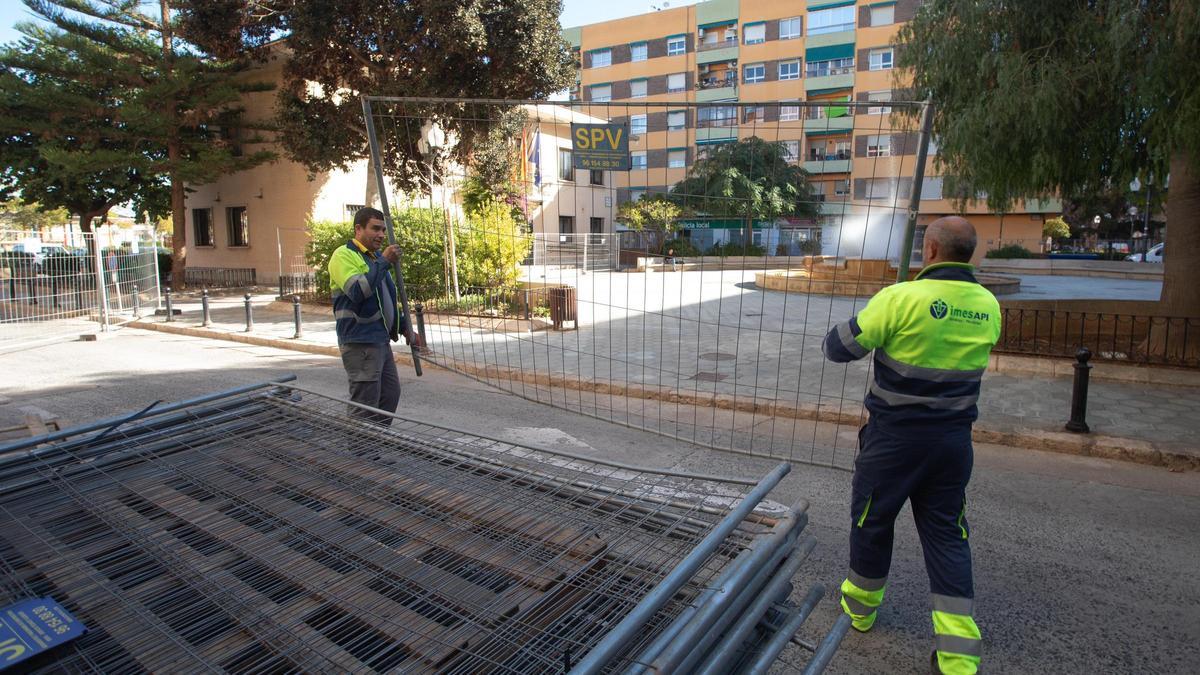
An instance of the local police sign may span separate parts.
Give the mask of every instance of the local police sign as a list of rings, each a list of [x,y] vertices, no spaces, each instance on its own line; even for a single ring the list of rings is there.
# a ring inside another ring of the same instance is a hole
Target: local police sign
[[[572,123],[571,128],[573,167],[579,169],[628,171],[631,167],[628,145],[628,128],[622,124],[586,124]]]

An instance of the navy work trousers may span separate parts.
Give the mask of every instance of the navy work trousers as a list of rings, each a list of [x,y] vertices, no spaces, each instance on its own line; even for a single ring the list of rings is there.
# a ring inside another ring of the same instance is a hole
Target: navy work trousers
[[[906,500],[911,500],[913,515],[920,538],[932,593],[961,598],[973,598],[973,581],[966,515],[965,490],[972,472],[973,452],[970,425],[956,425],[951,428],[931,428],[929,433],[918,439],[892,434],[885,428],[869,423],[860,430],[860,447],[852,483],[850,569],[869,580],[887,578],[892,558],[894,522]]]
[[[400,383],[390,344],[386,343],[347,343],[339,346],[342,360],[349,380],[350,399],[357,403],[388,412],[396,412],[400,395]],[[392,417],[350,406],[350,415],[386,426],[391,425]]]

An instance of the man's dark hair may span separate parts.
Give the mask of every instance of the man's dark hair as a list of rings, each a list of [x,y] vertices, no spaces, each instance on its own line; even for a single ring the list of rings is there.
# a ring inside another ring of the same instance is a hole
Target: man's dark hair
[[[373,219],[384,220],[384,215],[380,210],[370,207],[365,207],[358,210],[353,217],[353,223],[355,228],[364,227]]]
[[[945,251],[945,257],[950,261],[964,263],[970,262],[974,254],[977,244],[977,238],[974,232],[959,232],[943,229],[940,243]]]

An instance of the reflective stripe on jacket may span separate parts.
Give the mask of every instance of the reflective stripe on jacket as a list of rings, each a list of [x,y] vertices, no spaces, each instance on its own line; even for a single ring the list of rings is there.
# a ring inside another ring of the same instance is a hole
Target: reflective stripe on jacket
[[[386,343],[392,338],[390,327],[399,325],[398,335],[406,333],[409,325],[398,304],[396,286],[391,274],[392,266],[384,259],[360,250],[352,239],[334,252],[328,265],[338,344],[357,343]]]
[[[874,350],[873,379],[864,402],[873,422],[901,432],[924,433],[931,427],[948,423],[971,423],[978,417],[977,402],[990,351],[999,338],[1001,325],[1000,307],[993,294],[977,282],[970,264],[942,263],[925,268],[914,281],[895,284],[880,291],[857,316],[835,326],[824,339],[823,352],[831,361],[844,362],[859,359]]]

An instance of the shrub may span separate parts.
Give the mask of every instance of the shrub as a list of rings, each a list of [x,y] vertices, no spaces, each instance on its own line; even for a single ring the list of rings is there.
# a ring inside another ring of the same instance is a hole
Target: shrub
[[[746,256],[751,257],[766,256],[766,251],[763,246],[753,245],[745,246],[739,242],[729,242],[722,244],[716,244],[707,251],[706,255],[713,256],[727,257]]]
[[[689,239],[669,239],[664,243],[662,248],[664,256],[668,250],[674,250],[674,255],[680,257],[696,257],[701,255],[701,252]]]
[[[1032,252],[1017,244],[1011,244],[988,251],[985,257],[991,259],[1027,259],[1036,257]]]
[[[310,221],[306,224],[310,237],[309,244],[305,254],[306,263],[314,270],[314,276],[317,292],[322,295],[328,295],[330,291],[330,282],[328,272],[328,262],[334,251],[353,237],[353,227],[351,222]]]
[[[520,264],[528,255],[533,239],[518,220],[514,217],[510,206],[502,202],[489,202],[480,206],[478,210],[470,215],[467,227],[457,229],[456,248],[460,284],[473,287],[502,288],[514,286],[520,276]]]

